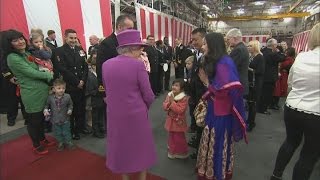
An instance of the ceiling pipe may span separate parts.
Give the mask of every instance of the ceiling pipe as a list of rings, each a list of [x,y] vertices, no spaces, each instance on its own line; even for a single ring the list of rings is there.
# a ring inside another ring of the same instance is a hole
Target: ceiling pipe
[[[290,13],[280,14],[270,15],[252,16],[244,16],[228,17],[210,18],[208,18],[208,21],[241,21],[258,20],[264,20],[279,19],[292,17],[293,18],[299,18],[307,16],[310,16],[310,13],[308,12],[301,12],[299,13]]]
[[[290,13],[291,12],[303,2],[305,0],[299,0],[293,4],[290,8],[288,12]]]

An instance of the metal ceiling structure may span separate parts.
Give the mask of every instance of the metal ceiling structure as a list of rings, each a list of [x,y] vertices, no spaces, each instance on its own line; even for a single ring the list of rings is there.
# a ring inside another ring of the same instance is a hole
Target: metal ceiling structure
[[[156,9],[168,14],[178,17],[191,23],[198,26],[205,24],[209,21],[215,21],[226,20],[233,21],[256,20],[268,20],[285,18],[289,17],[298,18],[309,16],[309,11],[320,6],[320,0],[268,0],[270,1],[262,0],[192,0],[121,0],[129,3],[137,2]]]
[[[267,1],[245,0],[196,0],[198,4],[202,6],[202,10],[206,12],[208,17],[210,21],[227,19],[230,20],[255,20],[259,19],[264,20],[280,18],[291,17],[301,17],[308,16],[307,10],[313,9],[320,6],[320,0],[275,0]]]

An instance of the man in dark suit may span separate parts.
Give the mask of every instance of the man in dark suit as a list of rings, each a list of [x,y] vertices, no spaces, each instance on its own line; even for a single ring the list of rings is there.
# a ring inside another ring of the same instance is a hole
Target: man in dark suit
[[[89,38],[90,45],[91,45],[88,50],[88,54],[91,56],[93,51],[96,51],[98,49],[99,43],[99,38],[95,35],[91,35]]]
[[[283,61],[284,61],[285,57],[285,56],[277,47],[277,40],[273,39],[269,39],[267,42],[267,47],[262,50],[263,55],[265,62],[265,69],[263,86],[262,91],[262,95],[259,107],[259,113],[267,114],[271,114],[270,113],[267,109],[270,104],[271,106],[272,97],[275,84],[278,79],[278,64]]]
[[[202,132],[203,128],[199,127],[196,125],[196,121],[193,114],[194,110],[200,99],[205,92],[206,88],[203,84],[198,75],[198,72],[201,61],[203,55],[202,50],[203,40],[206,34],[206,30],[203,28],[197,28],[193,30],[191,34],[192,44],[195,49],[194,59],[193,64],[191,75],[191,79],[189,85],[189,97],[190,95],[189,104],[189,109],[191,120],[190,132],[196,132],[196,134],[191,140],[188,144],[196,149],[195,153],[194,153],[189,156],[193,159],[196,159],[199,146],[202,134]]]
[[[55,31],[51,30],[48,30],[47,34],[48,36],[49,37],[45,38],[45,43],[47,47],[48,47],[52,50],[53,50],[58,47],[57,45]]]
[[[168,91],[169,89],[170,78],[171,72],[171,66],[173,55],[173,50],[172,46],[169,45],[169,41],[168,37],[164,37],[163,41],[164,43],[164,59],[168,65],[168,69],[165,73],[164,82],[164,89]]]
[[[177,38],[175,41],[177,46],[175,48],[175,56],[174,60],[175,70],[175,75],[176,79],[179,78],[184,78],[185,66],[185,61],[189,56],[193,54],[191,50],[186,47],[182,44],[182,40],[181,38]]]
[[[147,44],[150,46],[145,47],[144,51],[147,53],[148,58],[150,65],[150,81],[151,87],[155,95],[157,96],[160,94],[158,93],[159,87],[159,63],[160,65],[159,58],[159,53],[155,45],[155,39],[153,35],[148,35],[147,38]]]
[[[249,92],[248,72],[249,64],[249,54],[248,50],[246,46],[242,41],[242,34],[240,30],[236,28],[229,30],[227,34],[226,35],[227,42],[233,49],[230,54],[230,56],[233,60],[234,61],[238,71],[240,77],[240,81],[244,89],[244,96],[247,96]]]
[[[131,29],[134,28],[134,21],[132,17],[128,15],[122,15],[117,18],[116,23],[116,30],[109,36],[103,40],[100,44],[98,48],[96,62],[97,60],[97,74],[98,80],[100,87],[98,88],[103,89],[102,82],[102,64],[109,59],[110,59],[117,56],[118,54],[116,48],[118,46],[118,42],[116,38],[116,35],[122,31],[127,29]]]
[[[77,140],[81,139],[79,133],[88,134],[92,133],[86,128],[85,113],[85,85],[88,73],[88,68],[85,56],[86,56],[85,52],[76,45],[77,38],[77,34],[75,30],[71,29],[66,29],[64,35],[65,39],[65,43],[62,47],[56,48],[53,52],[52,59],[56,78],[62,77],[66,83],[66,92],[71,96],[73,103],[74,110],[70,118],[71,124],[71,130],[73,137],[73,139]]]

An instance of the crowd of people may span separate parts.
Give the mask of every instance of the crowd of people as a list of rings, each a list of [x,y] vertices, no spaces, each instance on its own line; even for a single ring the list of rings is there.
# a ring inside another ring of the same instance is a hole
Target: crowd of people
[[[320,155],[320,143],[314,143],[319,135],[319,99],[320,95],[319,84],[319,68],[320,24],[315,25],[310,34],[309,52],[300,53],[296,58],[295,49],[287,46],[285,42],[278,43],[276,39],[268,38],[266,47],[262,48],[260,42],[255,40],[247,44],[242,41],[241,29],[232,29],[225,35],[214,32],[208,32],[203,28],[195,28],[190,35],[192,40],[188,46],[183,45],[180,37],[175,39],[175,47],[170,46],[168,37],[156,41],[154,35],[148,35],[145,42],[141,40],[140,31],[134,29],[134,19],[128,15],[122,15],[117,18],[115,31],[109,36],[101,40],[93,34],[89,39],[91,45],[87,52],[81,45],[74,29],[66,29],[64,33],[64,44],[58,48],[53,30],[48,30],[46,39],[41,29],[32,29],[29,41],[18,30],[9,30],[1,32],[1,71],[5,81],[4,86],[8,96],[7,112],[8,126],[14,126],[19,104],[36,154],[43,155],[48,154],[47,146],[57,146],[57,150],[61,152],[64,148],[75,149],[74,141],[81,138],[80,134],[92,134],[98,138],[104,138],[106,133],[107,153],[106,166],[114,172],[122,174],[123,180],[129,180],[129,173],[139,172],[139,180],[145,180],[147,169],[153,166],[157,160],[156,150],[148,112],[153,101],[161,94],[168,93],[163,102],[163,108],[166,113],[165,129],[168,133],[168,159],[181,159],[188,158],[197,159],[195,166],[199,179],[204,180],[212,179],[227,180],[232,178],[234,162],[234,144],[244,139],[248,143],[246,134],[254,129],[256,112],[270,115],[269,108],[279,110],[279,97],[287,97],[284,110],[284,114],[287,136],[279,151],[274,171],[271,180],[280,180],[286,165],[301,142],[303,135],[305,140],[299,159],[294,169],[293,180],[308,179],[316,162]],[[57,143],[47,140],[45,132],[53,130]],[[170,81],[171,68],[175,70],[175,79]],[[186,133],[194,133],[191,139],[187,140]],[[92,119],[92,128],[87,124]],[[191,118],[190,127],[186,119]],[[190,152],[188,146],[194,149]]]

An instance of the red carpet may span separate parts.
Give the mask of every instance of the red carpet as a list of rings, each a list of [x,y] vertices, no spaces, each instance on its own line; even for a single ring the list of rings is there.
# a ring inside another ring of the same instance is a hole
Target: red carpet
[[[23,136],[19,138],[1,145],[1,174],[0,179],[7,180],[55,180],[59,179],[74,180],[121,180],[121,176],[117,174],[114,174],[109,170],[105,168],[105,158],[80,148],[73,150],[65,150],[61,152],[57,152],[55,148],[51,149],[49,155],[43,156],[34,155],[31,149],[31,143],[28,136]],[[154,175],[148,174],[147,179],[150,180],[164,180],[163,178]],[[136,175],[131,175],[135,179]]]

